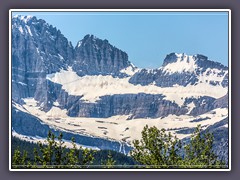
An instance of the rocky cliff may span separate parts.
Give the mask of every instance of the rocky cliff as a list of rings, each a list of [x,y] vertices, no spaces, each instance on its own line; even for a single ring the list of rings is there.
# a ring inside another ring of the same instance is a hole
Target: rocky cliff
[[[128,54],[115,47],[111,45],[108,41],[109,40],[102,40],[98,38],[93,35],[87,35],[82,39],[84,40],[79,41],[76,47],[74,52],[75,55],[73,64],[69,64],[73,67],[73,70],[77,72],[77,74],[81,76],[86,75],[100,75],[98,74],[105,75],[116,75],[114,76],[121,74],[120,71],[121,70],[129,66],[131,66],[130,62],[128,60]]]

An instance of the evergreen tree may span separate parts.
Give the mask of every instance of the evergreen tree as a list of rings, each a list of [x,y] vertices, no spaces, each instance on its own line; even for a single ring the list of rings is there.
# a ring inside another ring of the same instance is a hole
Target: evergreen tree
[[[213,151],[213,136],[211,133],[207,132],[205,133],[201,133],[201,127],[202,126],[198,125],[195,131],[191,136],[191,140],[190,143],[185,146],[185,167],[191,168],[218,168],[225,167],[225,163],[224,162],[219,160]]]
[[[133,145],[134,147],[130,154],[133,160],[122,154],[112,151],[96,151],[81,147],[81,145],[78,149],[74,138],[72,138],[72,148],[68,149],[66,147],[63,140],[63,136],[60,132],[56,142],[56,137],[50,130],[45,144],[38,142],[38,149],[35,145],[31,144],[33,151],[31,154],[35,154],[32,160],[28,156],[29,152],[25,150],[21,151],[19,147],[13,152],[12,163],[13,168],[86,168],[93,167],[93,163],[100,162],[103,166],[103,168],[114,168],[116,164],[120,165],[121,160],[132,162],[132,166],[136,168],[212,168],[225,168],[227,167],[223,161],[220,161],[213,151],[213,135],[210,133],[201,133],[200,124],[192,135],[189,143],[182,147],[181,141],[175,136],[175,137],[170,133],[166,133],[165,129],[160,130],[155,127],[149,127],[146,125],[142,132],[142,139],[133,141]],[[24,141],[23,147],[28,147]],[[94,157],[96,157],[100,160],[95,161]],[[107,158],[103,160],[104,156]],[[115,160],[113,157],[114,154]]]
[[[181,143],[177,138],[172,136],[171,133],[166,133],[164,128],[160,130],[155,127],[150,127],[150,128],[146,125],[143,130],[142,133],[142,138],[139,142],[139,140],[134,140],[133,142],[134,148],[130,153],[133,158],[145,167],[148,168],[171,168],[175,166],[181,159],[180,155],[178,153],[179,148],[181,147]]]
[[[114,167],[116,164],[116,162],[113,158],[110,151],[109,152],[107,158],[103,163],[102,161],[102,166],[105,168],[114,168]]]
[[[213,135],[209,133],[201,133],[200,125],[198,125],[195,131],[191,137],[190,142],[182,148],[182,144],[180,140],[176,136],[174,137],[169,133],[167,134],[164,129],[159,130],[155,126],[150,128],[146,125],[142,132],[142,139],[133,141],[134,149],[130,153],[131,156],[145,168],[224,168],[226,167],[224,162],[219,160],[213,151]]]

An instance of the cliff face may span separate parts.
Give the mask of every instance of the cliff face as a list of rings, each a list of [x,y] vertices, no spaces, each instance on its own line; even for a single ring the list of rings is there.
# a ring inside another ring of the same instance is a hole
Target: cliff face
[[[74,71],[76,71],[78,75],[82,76],[85,75],[110,75],[108,74],[115,75],[119,75],[121,70],[131,65],[129,61],[128,60],[128,55],[124,52],[117,48],[113,46],[106,40],[102,40],[92,35],[87,35],[82,39],[84,40],[79,41],[76,47],[75,48],[75,59],[72,65]]]
[[[71,44],[61,33],[61,32],[54,27],[48,24],[43,20],[38,20],[34,17],[22,16],[18,16],[12,19],[12,91],[13,89],[12,97],[14,101],[19,101],[23,98],[28,97],[33,97],[43,102],[44,97],[47,102],[46,96],[47,92],[46,85],[47,84],[46,77],[47,74],[57,72],[61,69],[66,69],[70,61],[72,61],[74,54],[73,48]]]

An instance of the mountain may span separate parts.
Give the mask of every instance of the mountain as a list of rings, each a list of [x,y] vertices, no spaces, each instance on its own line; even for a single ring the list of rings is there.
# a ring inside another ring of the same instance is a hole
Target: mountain
[[[43,20],[37,20],[36,17],[24,16],[17,16],[12,19],[12,88],[13,92],[12,95],[13,100],[19,102],[22,98],[29,97],[33,97],[36,99],[46,100],[46,96],[41,97],[43,92],[47,92],[45,84],[47,83],[46,78],[46,74],[57,72],[61,69],[66,69],[70,61],[72,61],[74,54],[73,48],[70,42],[61,34],[60,30],[58,30],[54,27],[48,24]]]
[[[75,54],[74,63],[70,64],[73,68],[73,70],[78,73],[77,74],[81,76],[88,75],[107,75],[111,74],[112,75],[116,75],[121,74],[120,70],[129,67],[127,66],[132,66],[130,62],[128,60],[128,55],[124,52],[117,48],[111,45],[108,41],[109,40],[102,40],[92,35],[86,35],[83,39],[77,43],[77,45],[74,50]]]
[[[158,69],[149,72],[145,69],[140,71],[130,78],[130,82],[134,84],[148,85],[153,83],[157,86],[162,87],[171,87],[175,85],[183,86],[192,85],[202,84],[220,85],[224,87],[228,86],[228,67],[225,66],[217,62],[211,61],[205,56],[197,54],[198,55],[189,56],[183,53],[182,54],[172,53],[167,55],[164,61],[162,66]]]
[[[28,16],[13,16],[12,21],[12,129],[17,136],[35,140],[46,137],[46,132],[50,129],[56,132],[63,131],[67,137],[74,136],[78,143],[84,145],[101,149],[111,149],[126,153],[131,149],[132,140],[140,138],[142,129],[146,124],[160,128],[164,128],[182,139],[187,138],[199,123],[204,130],[209,129],[216,135],[215,150],[227,160],[228,148],[228,132],[228,76],[228,67],[209,59],[203,55],[187,55],[183,53],[171,53],[167,55],[161,67],[154,69],[140,69],[133,65],[128,58],[127,53],[110,44],[107,40],[102,40],[92,35],[87,35],[73,47],[72,43],[57,29],[43,20]],[[219,130],[224,130],[224,137],[222,138]],[[224,148],[218,151],[220,144],[224,144]]]

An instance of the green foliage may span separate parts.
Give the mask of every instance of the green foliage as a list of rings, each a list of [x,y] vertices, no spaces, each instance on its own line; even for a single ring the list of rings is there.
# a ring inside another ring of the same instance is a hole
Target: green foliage
[[[110,151],[109,152],[107,160],[105,160],[102,164],[103,167],[106,168],[114,168],[116,164],[116,162],[113,158]]]
[[[45,143],[38,142],[38,145],[14,139],[13,140],[12,163],[12,168],[93,168],[97,167],[98,168],[101,163],[101,168],[226,168],[225,162],[219,160],[213,151],[213,135],[209,133],[202,133],[199,125],[191,137],[190,142],[183,145],[181,141],[176,136],[174,137],[171,133],[167,133],[165,129],[160,130],[155,127],[151,127],[145,126],[142,132],[142,139],[133,141],[134,149],[130,153],[130,157],[114,151],[104,150],[97,151],[91,150],[81,147],[78,148],[74,138],[72,138],[72,148],[66,148],[62,139],[64,135],[60,134],[57,138],[53,133],[49,132]]]
[[[111,150],[99,150],[98,152],[97,150],[95,154],[94,152],[94,159],[93,163],[97,168],[100,164],[102,168],[105,164],[106,164],[108,159],[112,160],[112,165],[114,160],[115,164],[114,162],[114,168],[132,168],[138,163],[131,158],[131,157],[115,151]]]
[[[72,138],[72,147],[68,149],[62,139],[63,137],[61,133],[57,138],[53,133],[49,132],[45,143],[39,143],[37,144],[28,142],[12,137],[12,167],[15,168],[100,168],[111,168],[116,167],[116,164],[123,164],[120,168],[126,167],[124,165],[130,165],[135,164],[135,161],[130,157],[115,151],[107,150],[91,150],[81,147],[77,148],[76,143],[74,138]]]
[[[25,152],[24,150],[22,154],[19,149],[16,149],[13,156],[13,160],[12,163],[14,168],[18,168],[18,166],[22,164],[25,165],[26,165],[27,154],[26,150]]]
[[[213,144],[213,135],[209,133],[201,134],[200,124],[196,129],[196,130],[191,137],[190,143],[186,145],[182,148],[182,143],[177,137],[173,137],[170,132],[168,135],[164,129],[159,130],[155,127],[150,127],[150,128],[146,125],[142,132],[142,139],[133,141],[134,149],[129,153],[133,158],[143,166],[139,167],[150,168],[222,168],[226,167],[224,162],[218,160],[217,156],[214,153],[212,148]],[[184,156],[180,154],[186,155]]]
[[[38,142],[38,149],[35,147],[33,150],[34,158],[32,162],[28,161],[29,162],[26,161],[27,155],[27,151],[24,150],[24,152],[22,155],[19,149],[17,149],[14,151],[12,164],[14,169],[15,168],[85,168],[90,164],[93,162],[94,158],[91,153],[92,153],[92,151],[87,149],[83,149],[82,147],[78,148],[77,147],[74,139],[72,139],[72,147],[71,149],[67,149],[62,139],[64,135],[60,134],[57,138],[56,142],[56,137],[53,133],[49,131],[48,136],[46,140],[46,145],[40,142]]]
[[[224,167],[225,163],[219,160],[213,151],[213,135],[209,133],[206,133],[202,134],[201,131],[201,127],[202,126],[198,125],[194,133],[192,134],[190,143],[185,146],[185,163],[185,167],[190,168],[190,167],[201,168],[219,168]]]
[[[132,157],[146,168],[173,168],[181,159],[180,155],[178,155],[178,151],[181,146],[181,142],[177,138],[172,136],[171,133],[167,134],[164,129],[159,130],[155,127],[150,127],[149,129],[147,125],[143,128],[142,134],[142,138],[140,141],[138,140],[133,141],[134,149],[129,153]]]

